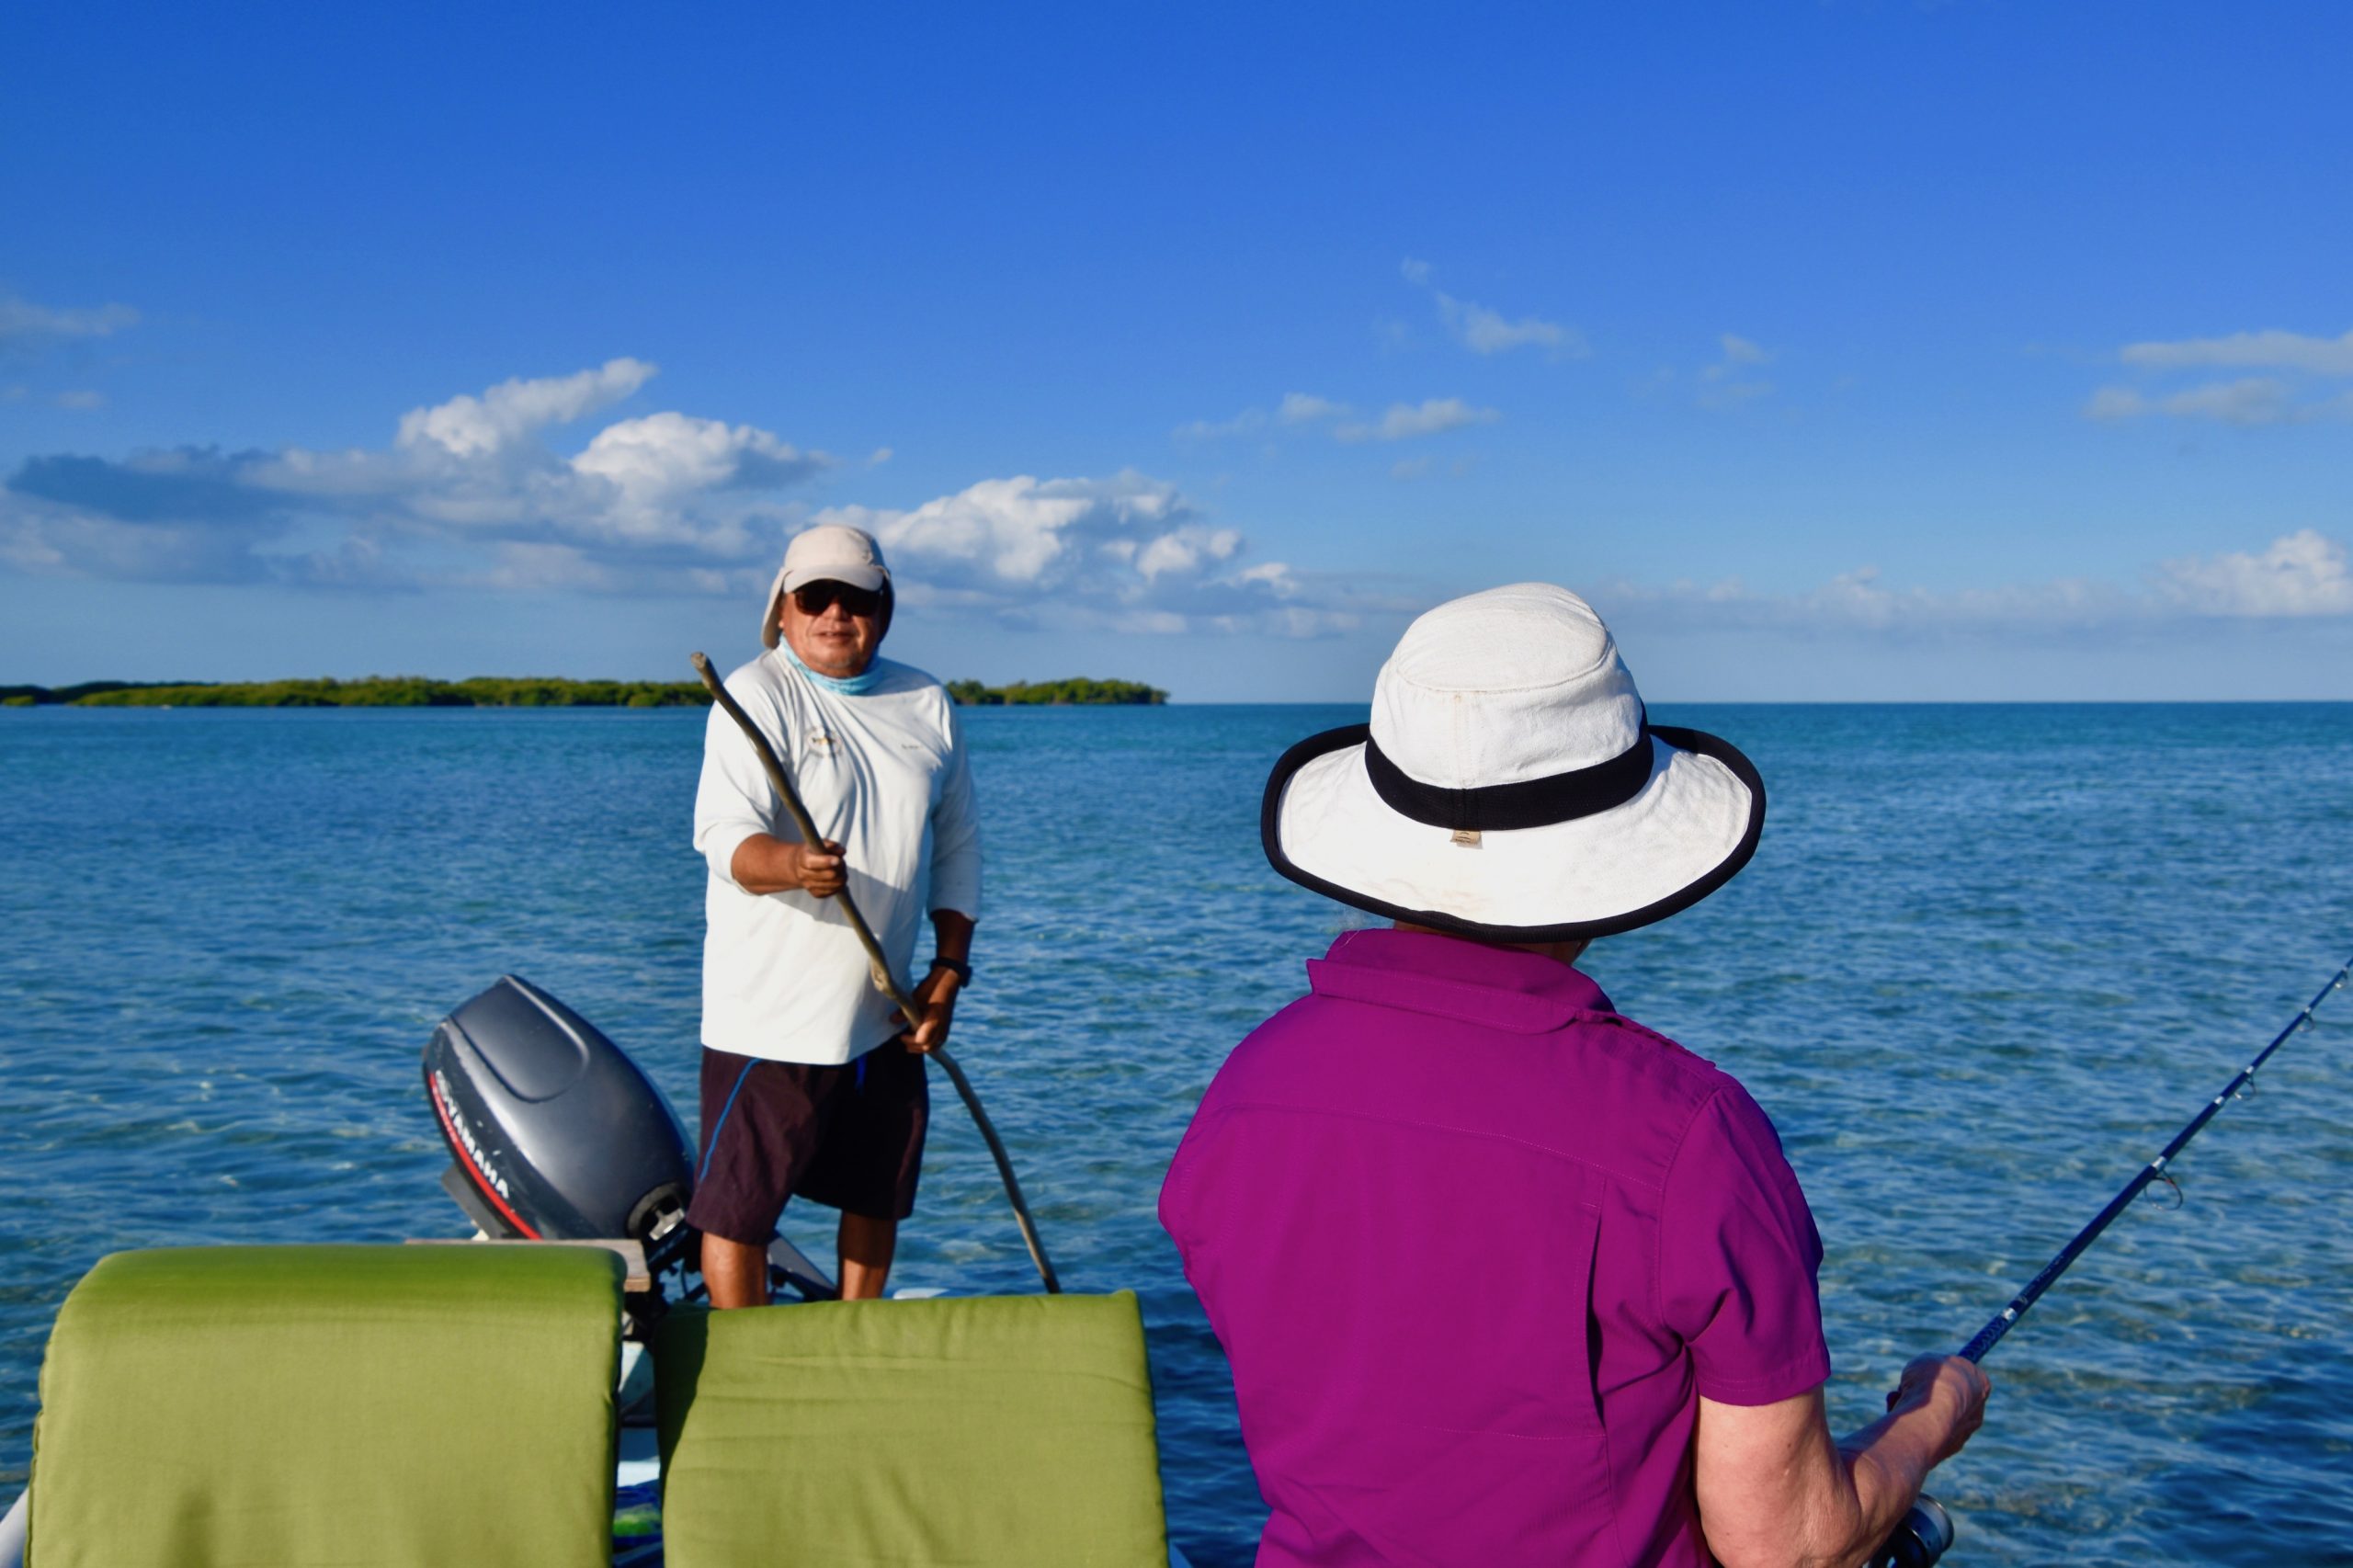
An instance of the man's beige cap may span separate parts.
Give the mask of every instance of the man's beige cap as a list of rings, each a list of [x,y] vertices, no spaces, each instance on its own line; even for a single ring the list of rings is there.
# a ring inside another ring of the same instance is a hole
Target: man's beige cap
[[[764,645],[772,649],[779,645],[779,600],[785,594],[812,581],[833,580],[870,591],[881,589],[890,581],[890,574],[876,539],[860,528],[842,524],[823,524],[808,529],[792,538],[765,603],[761,635]]]

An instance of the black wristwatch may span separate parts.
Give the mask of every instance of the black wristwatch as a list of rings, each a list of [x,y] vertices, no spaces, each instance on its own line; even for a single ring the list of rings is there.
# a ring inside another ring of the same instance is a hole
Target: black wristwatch
[[[955,973],[960,982],[960,986],[969,986],[973,973],[970,962],[937,956],[930,961],[933,969],[946,969]]]

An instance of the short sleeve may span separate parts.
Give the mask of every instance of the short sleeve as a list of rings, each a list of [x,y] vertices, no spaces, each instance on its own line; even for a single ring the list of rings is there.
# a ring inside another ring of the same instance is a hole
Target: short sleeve
[[[1727,1085],[1696,1115],[1670,1167],[1662,1201],[1659,1262],[1659,1306],[1666,1326],[1683,1338],[1694,1359],[1698,1392],[1721,1403],[1759,1406],[1806,1392],[1827,1380],[1831,1367],[1822,1330],[1816,1281],[1823,1249],[1813,1217],[1770,1120],[1738,1085]]]
[[[781,809],[755,748],[733,717],[715,702],[707,714],[703,763],[694,807],[693,843],[717,878],[735,886],[731,864],[734,851],[749,837],[762,833],[798,839],[797,832],[776,822]],[[775,704],[764,701],[742,669],[729,678],[727,688],[750,713],[763,708],[774,710]]]
[[[957,715],[943,695],[943,727],[949,757],[933,814],[934,841],[930,892],[931,909],[955,911],[977,921],[980,914],[982,860],[979,834],[979,818],[968,754]]]

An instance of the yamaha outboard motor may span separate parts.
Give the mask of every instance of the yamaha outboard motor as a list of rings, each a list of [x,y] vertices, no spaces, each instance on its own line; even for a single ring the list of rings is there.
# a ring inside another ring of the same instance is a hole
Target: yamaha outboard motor
[[[683,1221],[693,1168],[685,1130],[656,1087],[611,1040],[554,997],[518,977],[508,974],[441,1021],[423,1054],[425,1084],[453,1159],[442,1183],[483,1233],[495,1238],[639,1240],[655,1274],[677,1259],[691,1233]]]

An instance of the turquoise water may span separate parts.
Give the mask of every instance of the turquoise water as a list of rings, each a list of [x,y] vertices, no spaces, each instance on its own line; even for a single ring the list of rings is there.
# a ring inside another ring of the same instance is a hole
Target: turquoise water
[[[691,1119],[702,868],[685,840],[702,717],[680,712],[35,710],[0,716],[0,1503],[25,1476],[40,1347],[63,1292],[105,1251],[165,1243],[402,1238],[464,1228],[436,1181],[446,1159],[417,1082],[416,1053],[439,1014],[509,970],[565,998],[635,1054]],[[1673,708],[1656,717],[1731,735],[1759,763],[1773,805],[1756,864],[1716,898],[1658,928],[1597,944],[1586,964],[1624,1009],[1734,1071],[1778,1120],[1824,1231],[1834,1419],[1860,1425],[1909,1352],[1963,1341],[2253,1053],[2353,948],[2353,706]],[[1259,787],[1283,745],[1361,709],[1186,708],[969,712],[987,826],[988,902],[957,1047],[1016,1157],[1044,1235],[1072,1289],[1138,1289],[1149,1317],[1174,1533],[1202,1568],[1246,1562],[1259,1518],[1221,1359],[1152,1215],[1160,1175],[1202,1085],[1234,1040],[1302,988],[1302,967],[1351,916],[1272,876],[1256,847]],[[1997,1388],[1986,1429],[1934,1485],[1961,1521],[1957,1562],[2149,1564],[2347,1560],[2353,1514],[2353,1000],[2340,994],[2180,1162],[2187,1207],[2149,1199],[2130,1211],[1988,1362]],[[1020,1291],[1034,1282],[984,1153],[941,1084],[939,1120],[898,1282]],[[1445,1291],[1401,1257],[1398,1290]]]

